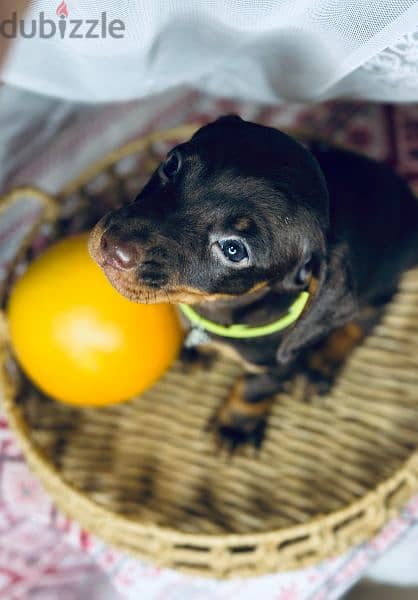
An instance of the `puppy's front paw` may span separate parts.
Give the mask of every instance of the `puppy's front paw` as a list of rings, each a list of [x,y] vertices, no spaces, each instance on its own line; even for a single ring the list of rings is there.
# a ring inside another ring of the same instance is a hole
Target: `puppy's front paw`
[[[246,445],[251,445],[258,451],[261,447],[264,437],[266,426],[266,418],[256,420],[248,427],[244,428],[228,425],[224,425],[220,423],[216,423],[216,442],[219,451],[226,449],[230,454],[234,454],[236,450]]]
[[[312,369],[307,368],[304,374],[306,378],[306,398],[307,400],[317,395],[322,396],[328,394],[334,386],[336,379],[337,373],[328,374]]]
[[[252,403],[245,398],[245,379],[241,378],[236,383],[232,389],[228,397],[216,413],[209,424],[208,429],[215,433],[217,447],[220,450],[226,449],[231,454],[244,445],[250,444],[257,450],[261,447],[264,437],[267,417],[271,403],[270,400],[263,400]]]

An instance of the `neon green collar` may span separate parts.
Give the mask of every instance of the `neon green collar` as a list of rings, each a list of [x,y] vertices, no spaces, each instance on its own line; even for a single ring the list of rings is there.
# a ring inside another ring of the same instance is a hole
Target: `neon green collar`
[[[209,320],[198,314],[191,306],[184,304],[180,304],[179,307],[186,318],[194,325],[201,329],[222,337],[237,338],[241,339],[258,337],[270,335],[281,331],[294,323],[300,316],[306,306],[309,296],[309,292],[303,291],[290,306],[287,313],[277,321],[263,326],[251,327],[241,324],[234,324],[229,326],[225,326]]]

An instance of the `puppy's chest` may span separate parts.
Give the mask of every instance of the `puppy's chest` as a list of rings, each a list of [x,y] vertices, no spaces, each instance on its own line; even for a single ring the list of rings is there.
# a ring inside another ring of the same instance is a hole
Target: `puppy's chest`
[[[239,339],[219,336],[188,325],[188,329],[189,333],[186,339],[186,345],[191,346],[196,346],[202,349],[215,350],[227,358],[240,362],[248,372],[261,372],[268,368],[276,365],[276,353],[281,341],[283,337],[283,333],[278,333],[271,335]]]
[[[193,333],[189,338],[193,345],[197,345],[201,348],[214,349],[226,357],[241,362],[247,371],[259,372],[276,365],[276,353],[285,332],[281,332],[256,337],[240,338],[231,338],[192,329]],[[250,329],[271,323],[282,316],[290,299],[268,297],[249,305],[230,307],[212,305],[203,310],[199,311],[205,318],[225,326],[234,325],[245,325]]]
[[[210,339],[205,345],[208,349],[214,349],[227,358],[240,362],[248,372],[262,372],[276,364],[276,354],[277,348],[280,342],[279,336],[276,335],[274,340],[265,338],[256,338],[246,341],[232,341],[216,336]]]

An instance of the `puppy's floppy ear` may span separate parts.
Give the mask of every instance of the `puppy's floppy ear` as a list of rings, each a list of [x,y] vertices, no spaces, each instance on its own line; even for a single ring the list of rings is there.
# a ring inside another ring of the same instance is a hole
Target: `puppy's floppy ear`
[[[310,340],[315,340],[315,337],[318,333],[318,319],[331,322],[331,318],[323,308],[322,302],[317,300],[321,294],[324,284],[328,274],[329,266],[325,257],[318,257],[316,265],[315,265],[307,287],[310,295],[305,309],[298,321],[286,332],[278,349],[276,355],[277,363],[282,366],[290,363]],[[336,289],[331,292],[337,297],[341,289]],[[345,284],[339,282],[337,288]],[[321,332],[323,329],[323,324],[321,324]]]
[[[286,274],[280,283],[281,290],[287,292],[292,293],[308,289],[309,283],[313,278],[319,281],[323,264],[323,259],[318,253],[305,251],[300,259]]]

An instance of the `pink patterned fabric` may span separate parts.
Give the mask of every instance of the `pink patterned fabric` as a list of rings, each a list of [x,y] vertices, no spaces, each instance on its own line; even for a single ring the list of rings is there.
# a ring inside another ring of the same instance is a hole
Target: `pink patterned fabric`
[[[0,414],[0,599],[71,600],[91,598],[106,572],[115,588],[111,599],[121,597],[151,600],[252,600],[259,597],[265,600],[330,600],[338,598],[356,581],[373,561],[414,528],[418,528],[418,495],[407,505],[400,516],[389,524],[375,539],[352,550],[347,554],[303,571],[272,575],[249,580],[216,581],[187,576],[138,561],[108,547],[100,540],[84,531],[75,523],[58,513],[36,479],[30,474],[5,420]],[[245,117],[284,128],[300,129],[389,162],[403,175],[418,192],[418,108],[408,106],[397,108],[360,103],[328,103],[312,107],[300,105],[273,108],[215,100],[192,93],[176,93],[173,97],[155,98],[152,102],[136,103],[98,109],[93,120],[81,114],[50,143],[9,181],[9,186],[28,181],[52,192],[57,190],[80,169],[80,155],[85,165],[107,150],[153,129],[161,129],[188,121],[204,122],[226,112],[239,112]],[[0,237],[0,280],[10,257],[5,251]],[[110,132],[103,126],[110,121],[119,125]]]
[[[84,589],[89,579],[101,577],[100,569],[85,552],[80,551],[80,545],[76,546],[70,544],[59,525],[54,507],[37,480],[30,474],[15,440],[7,426],[5,419],[0,416],[0,599],[15,600],[30,598],[38,600],[72,600],[78,597],[78,591]]]

